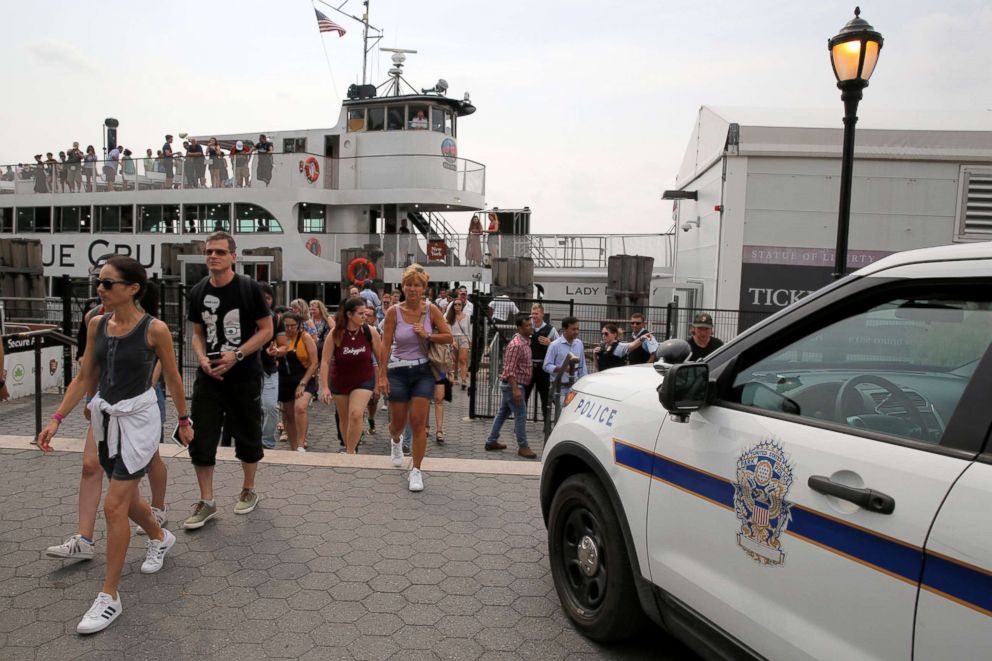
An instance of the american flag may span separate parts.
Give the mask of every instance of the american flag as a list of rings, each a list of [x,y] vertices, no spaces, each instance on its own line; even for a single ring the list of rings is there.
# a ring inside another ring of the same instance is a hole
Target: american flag
[[[330,19],[318,10],[315,9],[316,16],[319,32],[338,32],[340,37],[344,36],[346,32],[345,29]]]

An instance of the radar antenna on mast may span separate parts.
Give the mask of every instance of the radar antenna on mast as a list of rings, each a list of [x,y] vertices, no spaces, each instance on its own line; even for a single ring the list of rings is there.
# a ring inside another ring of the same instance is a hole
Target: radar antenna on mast
[[[415,95],[418,91],[407,81],[403,78],[402,74],[403,64],[406,59],[406,54],[416,54],[418,50],[381,47],[379,50],[383,52],[392,52],[391,58],[393,65],[388,72],[391,79],[380,85],[376,88],[387,87],[385,96],[400,96],[402,92],[402,87],[401,83],[405,84]]]

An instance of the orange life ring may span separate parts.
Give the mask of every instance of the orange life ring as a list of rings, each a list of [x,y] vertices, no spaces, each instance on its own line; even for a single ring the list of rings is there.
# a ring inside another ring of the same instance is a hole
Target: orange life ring
[[[365,280],[374,280],[376,276],[376,271],[374,263],[365,257],[360,257],[353,260],[348,266],[346,272],[347,278],[355,285],[359,287],[363,286]],[[356,274],[356,270],[360,267],[364,270],[364,275]]]
[[[314,183],[318,180],[320,170],[318,160],[313,156],[308,156],[306,159],[299,162],[299,170],[306,178],[310,183]]]

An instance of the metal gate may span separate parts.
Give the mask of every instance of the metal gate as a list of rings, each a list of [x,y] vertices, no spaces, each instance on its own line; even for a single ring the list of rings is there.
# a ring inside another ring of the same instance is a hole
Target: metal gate
[[[590,371],[596,370],[592,361],[592,351],[601,341],[601,328],[608,323],[616,324],[621,330],[629,329],[630,314],[640,312],[645,317],[645,326],[658,341],[674,338],[688,339],[692,320],[697,313],[707,311],[714,319],[714,335],[725,341],[731,339],[739,332],[766,317],[767,313],[732,310],[681,308],[673,304],[661,307],[631,306],[532,299],[513,299],[519,314],[529,314],[532,303],[541,302],[545,309],[545,321],[560,330],[562,318],[576,316],[580,325],[580,338],[586,350],[587,365]],[[483,295],[472,295],[473,308],[472,322],[473,334],[470,366],[469,413],[472,418],[494,418],[500,404],[499,375],[502,369],[503,350],[516,331],[514,317],[503,321],[493,320],[490,309],[492,297]],[[535,422],[538,418],[537,392],[533,392],[529,404],[529,414]],[[629,335],[621,333],[621,340],[629,340]]]

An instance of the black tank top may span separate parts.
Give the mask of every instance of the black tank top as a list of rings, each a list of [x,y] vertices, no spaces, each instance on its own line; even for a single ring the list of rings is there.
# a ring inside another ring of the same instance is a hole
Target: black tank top
[[[108,403],[112,404],[141,395],[151,387],[152,374],[157,358],[155,351],[149,344],[148,333],[152,319],[151,315],[145,314],[130,332],[122,336],[107,336],[107,326],[112,313],[103,316],[99,324],[92,346],[95,360],[101,371],[98,389],[100,396]]]

